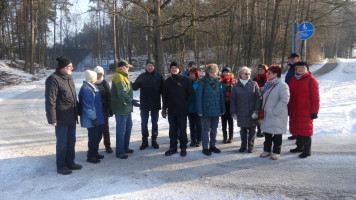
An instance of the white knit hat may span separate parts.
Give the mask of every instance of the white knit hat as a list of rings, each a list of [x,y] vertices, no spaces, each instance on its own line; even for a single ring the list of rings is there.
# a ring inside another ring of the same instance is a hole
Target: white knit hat
[[[98,74],[100,74],[104,75],[104,69],[100,66],[96,66],[94,69],[94,71]]]
[[[94,80],[97,80],[97,73],[91,70],[86,70],[85,73],[85,81],[90,83],[91,82]]]

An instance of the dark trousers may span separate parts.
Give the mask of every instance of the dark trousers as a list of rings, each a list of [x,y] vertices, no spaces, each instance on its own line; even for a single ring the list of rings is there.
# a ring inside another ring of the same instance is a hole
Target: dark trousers
[[[158,134],[158,124],[159,110],[155,111],[143,110],[141,108],[140,112],[141,116],[141,122],[142,140],[144,142],[148,142],[149,133],[148,129],[148,125],[149,113],[151,112],[152,131],[152,141],[156,141]]]
[[[264,132],[265,138],[264,147],[264,151],[269,152],[271,152],[272,146],[272,142],[273,144],[273,153],[280,154],[281,152],[282,138],[282,134],[273,134]]]
[[[56,141],[56,160],[57,170],[62,169],[67,167],[70,165],[74,164],[75,154],[76,133],[76,124],[72,125],[58,125],[55,127]]]
[[[98,155],[99,144],[101,139],[102,139],[102,132],[101,125],[97,125],[99,126],[90,127],[92,128],[87,128],[88,132],[88,151],[87,156],[88,158],[95,157]]]
[[[249,149],[253,150],[254,146],[255,135],[256,129],[255,131],[256,127],[254,126],[250,127],[240,127],[241,146],[241,148],[247,149],[246,148],[248,145],[248,149]]]
[[[189,121],[190,133],[191,141],[199,142],[201,141],[202,125],[201,117],[195,113],[189,113],[188,117]]]
[[[311,155],[311,150],[312,136],[296,136],[296,141],[297,149],[299,149],[303,151],[303,153],[305,153],[309,155]]]
[[[230,113],[230,102],[225,102],[225,104],[226,112],[221,117],[222,124],[223,138],[225,140],[227,140],[227,124],[229,127],[229,139],[232,139],[233,137],[233,132],[234,126],[233,119]]]
[[[169,128],[170,148],[172,150],[176,150],[177,148],[177,143],[178,145],[177,138],[178,134],[177,133],[179,127],[180,133],[180,149],[184,149],[184,151],[187,147],[187,135],[186,131],[187,121],[187,116],[175,116],[168,114]]]
[[[108,117],[104,117],[104,122],[105,122],[102,126],[101,124],[102,130],[102,132],[104,140],[104,144],[106,148],[109,148],[111,146],[110,139],[109,124],[109,119]]]

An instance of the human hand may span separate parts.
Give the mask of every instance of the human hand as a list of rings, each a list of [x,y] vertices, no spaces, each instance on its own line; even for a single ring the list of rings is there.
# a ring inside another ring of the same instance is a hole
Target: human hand
[[[318,115],[314,113],[313,114],[312,112],[311,117],[312,120],[318,118]]]
[[[90,120],[92,121],[92,125],[94,126],[98,126],[99,124],[98,119],[92,119],[94,120]]]
[[[254,119],[258,119],[258,114],[255,113],[257,112],[254,112],[251,117]]]
[[[140,104],[138,102],[140,101],[133,99],[131,102],[133,106],[138,107],[140,107]]]
[[[163,118],[166,118],[167,114],[167,109],[162,109],[161,114]]]

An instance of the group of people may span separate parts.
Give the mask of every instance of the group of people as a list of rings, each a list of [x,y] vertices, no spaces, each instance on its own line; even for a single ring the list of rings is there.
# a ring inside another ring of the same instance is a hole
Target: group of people
[[[311,155],[311,137],[313,133],[313,120],[317,118],[319,107],[319,91],[317,82],[309,70],[307,63],[301,62],[298,54],[294,53],[289,57],[290,69],[286,76],[286,81],[281,80],[282,68],[277,65],[268,66],[264,64],[258,65],[258,75],[251,80],[251,69],[247,67],[239,68],[237,80],[229,67],[224,67],[219,77],[219,67],[215,64],[208,64],[205,69],[205,75],[202,76],[195,61],[189,62],[186,70],[181,72],[177,63],[173,61],[169,66],[170,74],[168,78],[164,80],[163,76],[155,70],[155,62],[149,58],[146,62],[146,70],[132,83],[128,80],[129,70],[132,66],[127,61],[123,60],[118,63],[111,87],[104,77],[104,69],[98,66],[92,70],[85,70],[85,79],[79,93],[79,102],[77,98],[73,80],[71,76],[73,68],[71,61],[63,56],[57,58],[58,66],[56,70],[46,81],[46,111],[48,122],[55,127],[57,141],[56,152],[57,172],[61,174],[68,174],[83,167],[74,162],[74,153],[76,124],[80,115],[80,125],[88,130],[88,146],[87,161],[91,163],[98,163],[105,157],[98,152],[100,142],[103,135],[106,152],[113,153],[110,142],[109,125],[109,118],[115,115],[116,125],[116,157],[125,159],[135,151],[129,148],[132,125],[133,106],[140,107],[142,143],[139,149],[143,150],[149,147],[149,139],[148,120],[151,116],[152,129],[151,134],[151,146],[155,149],[160,149],[157,140],[159,111],[164,119],[168,117],[170,145],[164,155],[169,156],[178,153],[178,142],[180,151],[180,156],[185,157],[187,153],[188,140],[186,126],[189,118],[190,142],[191,147],[202,147],[202,154],[209,156],[213,153],[222,153],[216,146],[217,128],[221,117],[224,144],[233,142],[234,118],[240,130],[241,146],[238,152],[254,153],[254,143],[255,137],[265,137],[263,152],[259,156],[263,158],[270,156],[274,160],[280,158],[282,139],[282,134],[287,133],[287,124],[289,115],[289,130],[296,139],[296,148],[289,151],[293,153],[300,152],[299,158],[305,158]],[[133,90],[140,90],[140,101],[133,99]]]

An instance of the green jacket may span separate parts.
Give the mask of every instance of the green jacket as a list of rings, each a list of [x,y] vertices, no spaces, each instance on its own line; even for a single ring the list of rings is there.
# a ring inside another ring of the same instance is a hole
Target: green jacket
[[[113,114],[118,115],[127,115],[133,112],[133,107],[131,102],[133,98],[133,91],[130,83],[127,78],[128,74],[120,69],[121,68],[116,68],[116,72],[114,76],[112,81],[111,96],[111,107]]]

